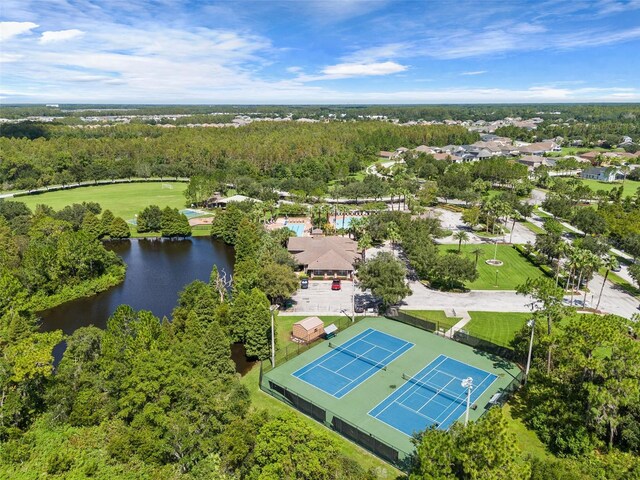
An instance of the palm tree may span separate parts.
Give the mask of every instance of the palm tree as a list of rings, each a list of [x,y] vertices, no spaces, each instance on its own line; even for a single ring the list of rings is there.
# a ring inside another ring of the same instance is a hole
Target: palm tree
[[[479,257],[484,254],[484,251],[480,248],[476,247],[475,249],[470,252],[475,255],[475,264],[476,268],[477,268],[479,260]]]
[[[360,239],[358,241],[358,246],[362,251],[362,257],[363,261],[366,261],[366,250],[372,246],[372,240],[368,233],[364,233]]]
[[[396,223],[391,221],[387,227],[387,237],[391,242],[393,250],[394,249],[398,240],[400,240],[400,235],[398,227]]]
[[[453,237],[458,240],[459,244],[458,253],[462,252],[461,251],[461,245],[464,240],[465,244],[469,239],[469,235],[465,232],[460,230],[453,234]]]
[[[618,268],[618,262],[616,258],[612,256],[608,256],[604,261],[604,266],[606,270],[602,285],[600,291],[598,301],[595,310],[598,310],[603,292],[604,287],[609,275],[610,271]]]
[[[586,253],[586,265],[585,267],[586,271],[585,276],[586,280],[583,301],[583,307],[587,306],[586,305],[586,300],[588,288],[588,285],[594,271],[596,271],[601,267],[603,262],[601,258],[592,252],[588,251],[584,253]]]

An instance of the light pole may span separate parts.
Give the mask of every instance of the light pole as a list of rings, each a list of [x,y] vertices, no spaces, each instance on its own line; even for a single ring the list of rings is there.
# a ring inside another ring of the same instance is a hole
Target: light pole
[[[270,307],[271,319],[271,359],[272,367],[275,368],[275,346],[274,323],[274,312],[280,307],[277,305],[271,305]]]
[[[467,426],[469,417],[471,391],[473,386],[473,379],[472,377],[468,377],[462,381],[461,384],[462,387],[467,389],[467,399],[466,404],[465,421],[464,425]]]
[[[498,274],[499,270],[496,269],[495,285],[496,288],[498,285]]]
[[[532,355],[533,342],[535,329],[535,319],[532,319],[527,322],[527,326],[531,328],[530,344],[529,347],[527,362],[525,373],[524,384],[526,385],[528,377]]]

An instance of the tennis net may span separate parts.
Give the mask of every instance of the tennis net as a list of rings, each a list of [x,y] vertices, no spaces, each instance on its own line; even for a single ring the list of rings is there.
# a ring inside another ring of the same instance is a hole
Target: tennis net
[[[466,403],[466,391],[462,391],[458,393],[450,392],[446,391],[444,387],[436,386],[420,380],[418,380],[413,377],[403,373],[402,376],[403,379],[415,384],[419,386],[451,400],[462,404]]]
[[[338,345],[336,345],[329,341],[329,347],[337,350],[341,352],[349,355],[353,357],[371,365],[382,370],[387,370],[386,365],[383,363],[377,362],[373,360],[368,358],[361,354],[358,354]]]

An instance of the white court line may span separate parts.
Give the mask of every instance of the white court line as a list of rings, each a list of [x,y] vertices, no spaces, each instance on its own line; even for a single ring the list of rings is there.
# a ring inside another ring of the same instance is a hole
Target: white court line
[[[384,350],[388,352],[392,352],[392,351],[386,348],[379,346],[381,345],[374,344],[365,340],[362,340],[363,343],[366,343],[382,350]],[[406,341],[405,343],[407,343]]]
[[[345,376],[340,374],[335,371],[329,369],[321,365],[318,365],[317,368],[320,368],[328,372],[333,373],[340,377],[344,378],[346,380],[351,381],[351,378]]]
[[[395,351],[391,353],[380,362],[380,365],[390,357],[398,352],[403,348],[409,345],[412,345],[408,348],[397,357],[395,358],[399,358],[399,356],[405,353],[413,347],[414,345],[406,341],[404,346],[399,348]],[[367,374],[373,369],[375,368],[376,369],[380,367],[374,366],[373,366],[354,379],[352,383],[358,380],[363,376]],[[344,387],[335,393],[337,393],[347,387]]]
[[[302,375],[309,373],[317,367],[320,367],[327,372],[334,373],[344,378],[349,379],[349,377],[339,374],[338,371],[357,360],[359,358],[354,358],[353,360],[336,371],[323,366],[323,364],[345,350],[349,351],[347,347],[339,350],[337,349],[329,356],[319,363],[314,365],[309,369],[305,371]],[[340,398],[336,396],[336,395],[360,379],[363,375],[368,374],[373,368],[380,368],[377,366],[373,366],[364,372],[349,383],[332,394],[298,376],[295,375],[296,372],[306,367],[304,367],[290,374],[299,380],[336,398]],[[383,364],[390,356],[394,355],[407,346],[410,347],[395,358],[398,358],[407,351],[414,347],[415,344],[386,333],[379,332],[403,342],[403,345],[391,353],[381,361],[380,360],[379,365]],[[370,328],[358,334],[367,333],[361,337],[355,336],[348,340],[345,344],[356,344],[374,333],[380,331]],[[387,351],[390,351],[376,345],[374,347],[382,348]],[[367,358],[367,360],[372,361],[372,360]],[[370,342],[364,342],[371,344]],[[366,353],[372,349],[366,351]]]
[[[392,401],[384,408],[373,417],[375,418],[381,414],[388,408],[395,403],[401,403],[400,400],[408,394],[415,388],[419,386],[415,383],[410,386],[408,390],[404,392],[397,398]],[[445,355],[445,358],[428,372],[429,373],[435,368],[436,368],[448,358]],[[386,401],[390,397],[386,397],[386,398],[372,409],[370,411],[374,410],[381,404]],[[407,380],[404,385],[410,382]],[[424,378],[427,374],[426,374],[420,378]],[[392,392],[389,396],[394,394]]]

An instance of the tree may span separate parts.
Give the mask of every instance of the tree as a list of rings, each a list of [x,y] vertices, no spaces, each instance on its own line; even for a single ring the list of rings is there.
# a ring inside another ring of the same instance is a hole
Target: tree
[[[458,240],[458,253],[462,252],[461,251],[461,247],[463,241],[466,243],[469,239],[469,235],[465,232],[461,230],[459,230],[453,234],[453,238],[457,240]]]
[[[640,286],[640,264],[638,264],[634,263],[628,267],[628,270],[630,275],[639,286]]]
[[[605,219],[597,211],[591,207],[578,208],[572,220],[573,225],[580,229],[586,234],[594,234],[601,235],[605,233],[607,226]]]
[[[290,298],[292,294],[296,292],[298,287],[298,279],[290,266],[278,264],[273,262],[269,262],[263,266],[260,282],[260,288],[267,296],[272,304],[282,304],[285,299]]]
[[[103,234],[103,228],[101,222],[95,214],[91,211],[87,211],[84,215],[81,228],[94,238],[100,238]]]
[[[115,217],[110,227],[109,232],[109,238],[119,240],[129,238],[131,234],[129,226],[125,220],[120,217]]]
[[[474,206],[466,209],[462,212],[462,220],[465,224],[469,225],[469,227],[473,229],[480,221],[481,213],[480,207]]]
[[[564,306],[563,302],[564,296],[564,291],[558,287],[548,278],[540,277],[536,279],[528,279],[525,283],[517,287],[517,293],[519,294],[532,296],[535,301],[533,305],[536,309],[534,312],[534,319],[540,318],[546,321],[547,327],[546,337],[551,337],[553,324],[559,322],[571,309]],[[547,371],[550,372],[552,363],[552,352],[553,346],[549,338],[548,340],[547,357]]]
[[[366,259],[366,251],[367,249],[372,247],[372,240],[368,233],[365,233],[359,238],[358,243],[358,247],[362,252],[362,258],[364,262]]]
[[[101,236],[103,236],[108,235],[109,231],[109,230],[114,219],[115,218],[112,212],[108,209],[102,213],[101,217],[102,231]]]
[[[475,264],[476,270],[478,265],[479,259],[479,257],[484,254],[484,250],[478,247],[474,248],[470,253],[473,254],[475,257]]]
[[[475,264],[471,260],[460,255],[449,253],[445,255],[440,255],[436,257],[435,261],[428,270],[428,278],[432,285],[437,288],[443,288],[447,290],[458,289],[464,288],[464,282],[473,281],[479,276]]]
[[[163,213],[161,209],[156,205],[151,205],[142,210],[137,217],[137,230],[139,233],[152,232],[159,232],[161,229],[161,225]],[[104,220],[104,214],[103,212],[103,222]]]
[[[460,423],[454,424],[448,432],[433,428],[426,430],[416,441],[416,461],[409,475],[410,480],[432,479],[436,480],[477,479],[511,480],[529,478],[530,467],[522,458],[522,453],[517,446],[515,436],[510,430],[500,408],[493,407],[478,421],[469,423],[466,427]]]
[[[191,235],[191,228],[185,215],[179,213],[177,209],[168,207],[167,207],[162,211],[161,224],[161,232],[163,237],[173,238],[176,237],[187,237]]]
[[[338,448],[332,438],[321,430],[311,428],[307,422],[303,422],[297,415],[287,413],[278,416],[264,424],[260,429],[255,439],[255,448],[254,453],[255,465],[249,478],[260,480],[280,479],[285,480],[327,480],[337,478],[348,478],[339,476],[340,469]]]
[[[396,259],[392,253],[388,252],[381,252],[374,258],[364,262],[358,269],[358,275],[363,289],[370,289],[373,295],[381,300],[383,309],[398,303],[407,295],[411,295],[411,291],[405,281],[406,269],[402,262]]]

